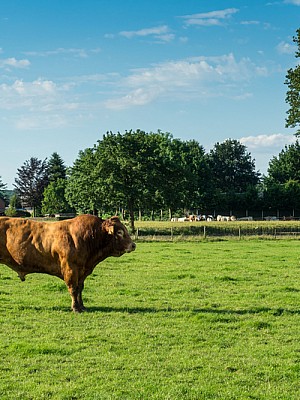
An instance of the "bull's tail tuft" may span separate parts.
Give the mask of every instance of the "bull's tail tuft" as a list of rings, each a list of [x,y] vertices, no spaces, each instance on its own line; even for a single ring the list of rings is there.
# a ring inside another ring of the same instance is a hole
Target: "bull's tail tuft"
[[[24,282],[25,280],[25,274],[21,272],[18,272],[18,275],[21,281]]]

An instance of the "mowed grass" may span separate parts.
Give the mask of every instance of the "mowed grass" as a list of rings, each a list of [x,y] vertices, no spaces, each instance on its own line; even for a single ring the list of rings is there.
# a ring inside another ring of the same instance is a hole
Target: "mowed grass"
[[[110,258],[100,264],[86,281],[84,299],[89,312],[81,314],[70,313],[70,298],[63,282],[56,278],[44,275],[29,275],[25,282],[20,282],[16,274],[0,264],[0,400],[79,399],[158,399],[223,399],[299,399],[300,387],[300,342],[299,337],[300,315],[300,242],[295,240],[252,241],[138,243],[136,252],[117,258]]]

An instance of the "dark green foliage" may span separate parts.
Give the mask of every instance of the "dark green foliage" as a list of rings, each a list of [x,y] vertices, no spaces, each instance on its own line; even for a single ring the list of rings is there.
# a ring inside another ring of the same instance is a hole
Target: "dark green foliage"
[[[80,151],[78,157],[75,161],[72,168],[70,168],[70,176],[69,176],[65,193],[66,198],[71,207],[75,208],[78,213],[96,213],[97,210],[101,210],[102,204],[102,198],[99,192],[100,188],[97,184],[97,176],[95,175],[96,157],[95,159],[94,149],[89,148],[83,151]]]
[[[300,125],[300,66],[299,64],[294,68],[290,68],[287,72],[285,84],[289,87],[286,96],[286,101],[290,107],[287,113],[286,123],[286,127],[290,127],[294,128]],[[293,36],[293,40],[296,44],[298,48],[296,51],[295,57],[298,58],[300,57],[300,29],[297,29],[295,38]],[[298,137],[300,134],[299,129],[296,134]]]
[[[278,157],[273,157],[269,164],[268,175],[264,180],[264,201],[266,206],[280,209],[289,207],[294,209],[299,208],[300,202],[300,145],[298,139],[296,143],[285,147],[285,149],[281,151]]]
[[[285,147],[279,154],[277,157],[273,157],[270,161],[268,169],[268,180],[283,184],[284,183],[290,180],[300,181],[300,145],[298,139],[295,143]]]
[[[213,202],[215,208],[230,209],[255,208],[258,204],[258,186],[260,174],[255,171],[255,163],[251,156],[247,151],[246,146],[242,145],[238,140],[228,139],[222,143],[216,143],[214,147],[210,152],[208,156],[214,190],[214,197]]]
[[[62,159],[57,152],[54,152],[49,159],[47,168],[48,170],[48,176],[49,182],[55,181],[59,179],[65,179],[66,177],[66,167],[63,160]]]
[[[42,207],[41,211],[43,215],[47,214],[51,215],[61,213],[68,213],[73,211],[65,197],[65,189],[67,184],[67,180],[62,178],[56,178],[56,180],[51,181],[45,189],[43,194]]]
[[[255,162],[251,158],[251,154],[247,152],[246,146],[245,146],[238,141],[232,139],[228,139],[221,143],[216,143],[214,147],[210,152],[209,156],[209,160],[215,187],[225,192],[244,193],[249,186],[257,185],[259,181],[259,175],[255,170]]]

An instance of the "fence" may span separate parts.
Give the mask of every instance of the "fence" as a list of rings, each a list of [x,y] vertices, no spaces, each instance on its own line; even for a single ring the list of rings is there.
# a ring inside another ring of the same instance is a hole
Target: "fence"
[[[264,225],[256,226],[246,226],[237,224],[234,226],[211,226],[207,225],[179,227],[153,228],[138,228],[135,233],[135,240],[164,240],[166,241],[196,239],[219,238],[223,237],[234,238],[241,240],[242,238],[251,237],[275,239],[286,238],[295,238],[300,239],[300,225],[284,226],[285,225],[276,226]]]

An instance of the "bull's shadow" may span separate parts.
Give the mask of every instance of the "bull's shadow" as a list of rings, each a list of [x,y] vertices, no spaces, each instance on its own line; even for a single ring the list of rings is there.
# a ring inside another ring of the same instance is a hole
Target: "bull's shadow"
[[[141,314],[156,313],[165,313],[188,312],[191,314],[205,314],[228,315],[235,315],[258,314],[269,313],[275,316],[279,316],[285,313],[291,314],[300,315],[300,309],[293,310],[281,308],[275,308],[261,307],[250,309],[241,309],[233,310],[229,309],[207,308],[172,308],[170,307],[166,308],[144,307],[123,307],[101,306],[92,306],[87,308],[86,312],[115,313]]]

